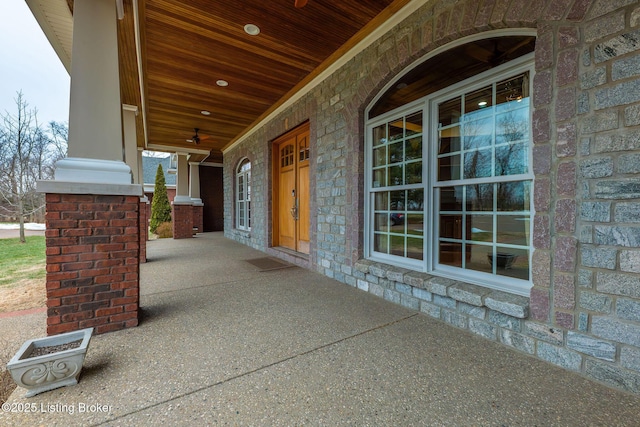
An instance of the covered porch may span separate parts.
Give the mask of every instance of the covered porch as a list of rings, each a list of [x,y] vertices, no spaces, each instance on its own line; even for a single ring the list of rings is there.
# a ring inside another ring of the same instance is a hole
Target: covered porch
[[[94,326],[98,334],[137,326],[143,318],[146,229],[139,163],[141,149],[173,152],[178,179],[173,213],[174,235],[181,252],[198,248],[200,240],[191,237],[204,200],[200,192],[213,184],[200,175],[203,164],[221,170],[225,237],[287,262],[342,283],[347,294],[356,288],[408,308],[572,371],[633,393],[640,392],[640,195],[638,191],[640,104],[639,43],[640,9],[636,2],[609,2],[605,0],[544,1],[404,0],[295,2],[291,0],[231,2],[160,0],[27,0],[72,77],[68,157],[57,164],[55,180],[41,183],[40,191],[47,193],[47,334]],[[287,292],[259,296],[253,287],[238,295],[237,307],[251,307],[253,297],[294,304],[281,310],[295,313],[295,302]],[[394,327],[417,320],[400,316],[375,320],[380,301],[373,299],[362,310],[375,321],[369,328]],[[179,292],[193,291],[195,273],[177,266],[165,278]],[[220,274],[243,276],[234,258]],[[326,304],[321,288],[309,291],[317,308]],[[452,366],[467,367],[477,356],[470,352]],[[333,343],[349,343],[347,334],[294,354]],[[443,339],[434,354],[441,355],[455,344]],[[196,300],[186,316],[197,316],[201,300]],[[408,393],[429,391],[416,383]],[[430,342],[428,326],[418,341]],[[293,272],[283,269],[278,280]],[[548,382],[558,378],[545,371]]]
[[[247,262],[266,257],[264,253],[224,238],[221,233],[206,233],[188,241],[167,239],[148,242],[149,262],[141,266],[141,321],[139,327],[93,337],[79,384],[25,399],[23,389],[17,389],[7,403],[38,405],[36,413],[0,413],[0,425],[155,425],[216,424],[249,425],[599,425],[635,425],[640,397],[608,387],[434,319],[426,315],[344,285],[312,271],[294,266],[266,271]],[[36,324],[28,339],[44,333],[44,313],[0,319],[1,329]]]

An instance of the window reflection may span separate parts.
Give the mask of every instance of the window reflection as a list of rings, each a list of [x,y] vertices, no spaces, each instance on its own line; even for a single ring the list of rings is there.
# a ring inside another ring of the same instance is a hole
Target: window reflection
[[[495,274],[528,279],[528,257],[518,259],[527,254],[531,243],[530,204],[531,181],[473,184],[439,188],[439,220],[438,225],[439,255],[445,257],[438,260],[442,264]],[[519,271],[506,273],[506,269],[494,268],[492,261],[497,250],[504,259],[510,253],[517,254]],[[498,245],[502,248],[499,252]]]

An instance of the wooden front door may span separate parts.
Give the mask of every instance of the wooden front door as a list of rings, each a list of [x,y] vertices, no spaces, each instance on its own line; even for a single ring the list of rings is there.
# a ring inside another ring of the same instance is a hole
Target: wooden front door
[[[309,212],[309,127],[308,122],[279,138],[274,143],[273,157],[274,171],[273,202],[273,245],[287,248],[302,253],[309,254],[310,217]]]

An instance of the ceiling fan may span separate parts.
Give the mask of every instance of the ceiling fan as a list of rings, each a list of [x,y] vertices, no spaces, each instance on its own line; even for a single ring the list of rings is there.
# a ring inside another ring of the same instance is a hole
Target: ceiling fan
[[[209,135],[204,135],[200,136],[199,133],[200,128],[194,128],[195,133],[191,138],[186,140],[188,142],[192,142],[196,144],[196,145],[205,140],[211,137],[207,136]]]

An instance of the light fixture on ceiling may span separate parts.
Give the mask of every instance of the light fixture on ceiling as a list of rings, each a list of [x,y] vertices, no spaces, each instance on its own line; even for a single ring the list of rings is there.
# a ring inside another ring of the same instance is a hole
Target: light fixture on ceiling
[[[207,116],[211,115],[211,112],[206,110],[202,110],[201,113],[203,115]]]
[[[403,89],[407,87],[408,86],[407,83],[403,82],[399,83],[396,87],[398,89]]]
[[[480,101],[478,104],[478,106],[482,108],[482,107],[486,107],[488,103],[486,102],[488,101]]]
[[[221,79],[216,81],[216,84],[221,87],[225,87],[229,85],[229,83],[225,80],[224,80]]]
[[[253,24],[246,24],[244,27],[244,31],[248,34],[252,36],[255,36],[259,34],[260,33],[260,29],[257,25]]]

